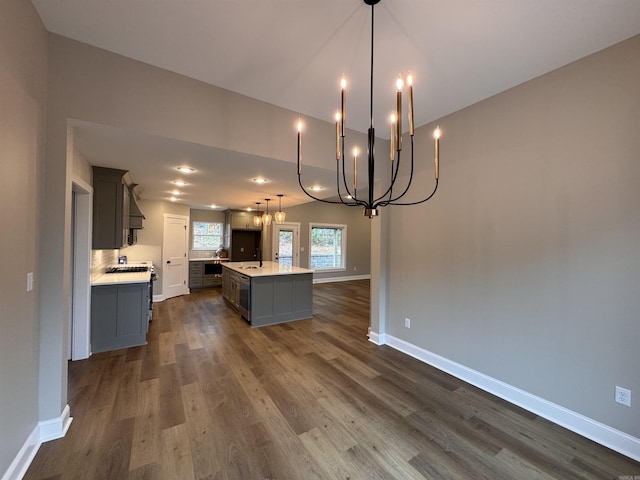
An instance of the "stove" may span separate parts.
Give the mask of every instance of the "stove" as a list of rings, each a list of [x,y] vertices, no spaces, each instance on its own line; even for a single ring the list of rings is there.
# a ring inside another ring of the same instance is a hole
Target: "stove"
[[[149,266],[131,266],[122,265],[118,266],[107,269],[105,273],[134,273],[145,272],[149,271]]]

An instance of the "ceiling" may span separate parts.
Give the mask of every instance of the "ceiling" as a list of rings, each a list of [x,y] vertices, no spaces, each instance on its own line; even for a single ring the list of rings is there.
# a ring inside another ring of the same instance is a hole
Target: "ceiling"
[[[369,77],[371,8],[359,0],[186,0],[31,0],[49,31],[306,115],[332,122],[339,100],[338,80],[343,73],[348,79],[348,127],[365,132],[369,124]],[[415,125],[422,125],[637,34],[640,33],[640,0],[382,0],[375,8],[374,124],[383,139],[387,135],[386,118],[394,105],[393,84],[398,73],[415,75]],[[198,171],[190,175],[178,201],[197,208],[214,204],[242,209],[277,193],[285,193],[284,206],[306,202],[299,190],[293,164],[80,121],[74,138],[78,148],[92,164],[130,170],[145,199],[167,199],[168,181],[177,178],[176,166],[187,163]],[[335,173],[318,170],[313,173],[327,185],[332,185]],[[272,182],[257,186],[250,179],[264,174]]]

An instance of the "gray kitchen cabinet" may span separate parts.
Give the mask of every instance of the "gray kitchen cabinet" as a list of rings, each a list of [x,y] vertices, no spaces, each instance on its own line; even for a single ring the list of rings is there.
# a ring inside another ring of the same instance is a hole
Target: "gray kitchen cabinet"
[[[146,336],[148,328],[148,321],[149,301],[148,297],[149,283],[134,283],[98,286],[93,286],[91,296],[91,353],[113,350],[146,344]]]
[[[129,191],[123,177],[127,172],[122,170],[99,167],[93,167],[93,226],[92,249],[118,249],[127,245],[129,225],[129,214],[130,204]]]
[[[189,261],[189,288],[203,288],[203,261]]]
[[[210,260],[189,260],[189,288],[198,288],[217,287],[222,284],[221,261],[217,259]]]
[[[249,323],[254,327],[285,322],[312,317],[313,292],[312,279],[312,273],[307,274],[262,276],[251,278],[250,295],[250,306]]]
[[[231,304],[234,308],[238,309],[239,307],[240,279],[241,275],[236,272],[223,268],[222,280],[223,294],[223,298]]]
[[[245,319],[254,327],[280,323],[312,317],[313,295],[313,273],[275,275],[251,275],[249,272],[248,311]],[[246,277],[230,268],[223,267],[223,298],[234,308],[240,311],[241,277]]]
[[[225,213],[227,222],[230,226],[232,230],[262,230],[262,225],[256,226],[254,224],[254,218],[256,214],[255,212],[248,212],[240,210],[227,210]]]

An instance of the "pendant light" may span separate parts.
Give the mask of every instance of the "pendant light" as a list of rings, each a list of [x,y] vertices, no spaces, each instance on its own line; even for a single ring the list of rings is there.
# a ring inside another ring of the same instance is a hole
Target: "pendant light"
[[[285,219],[286,215],[282,210],[281,203],[283,195],[284,194],[276,194],[279,198],[279,210],[274,215],[274,220],[276,224],[281,224],[285,222]]]
[[[265,199],[266,203],[266,213],[262,215],[262,221],[263,225],[267,226],[271,224],[272,218],[272,217],[269,213],[269,201],[272,199],[267,198]]]
[[[262,203],[260,202],[256,202],[256,214],[253,218],[253,222],[254,226],[258,227],[262,225],[262,219],[260,214],[259,205]]]

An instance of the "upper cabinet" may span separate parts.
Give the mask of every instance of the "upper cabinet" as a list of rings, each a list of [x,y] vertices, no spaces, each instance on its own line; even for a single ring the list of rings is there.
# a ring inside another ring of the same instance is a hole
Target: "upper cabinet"
[[[124,179],[127,171],[100,167],[93,167],[93,230],[92,249],[118,249],[126,246],[129,227],[130,193]]]
[[[255,227],[254,223],[255,212],[248,212],[240,210],[229,210],[225,211],[227,224],[231,226],[231,230],[262,230],[262,225],[256,226]]]

